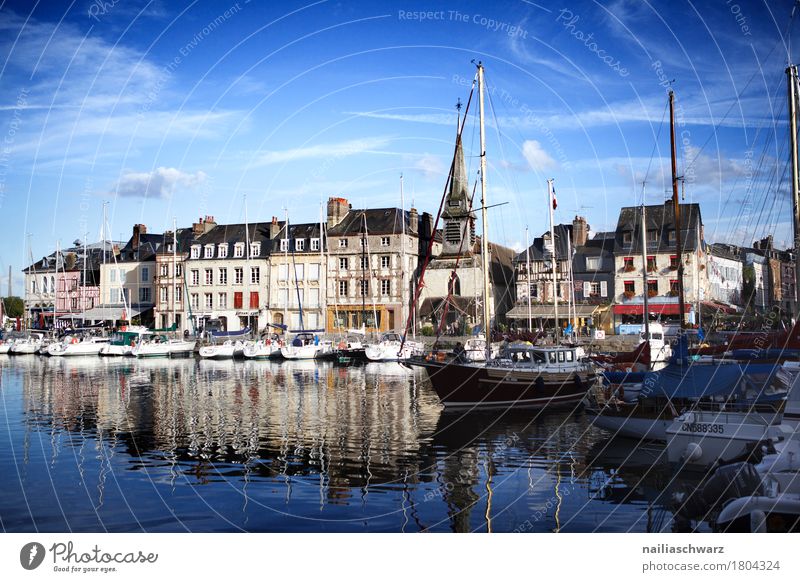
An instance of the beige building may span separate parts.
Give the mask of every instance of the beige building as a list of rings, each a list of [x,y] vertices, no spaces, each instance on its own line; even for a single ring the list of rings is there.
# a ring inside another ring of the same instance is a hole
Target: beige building
[[[368,332],[393,330],[404,331],[408,319],[420,267],[432,236],[433,220],[427,212],[420,216],[414,207],[409,212],[399,208],[353,209],[345,198],[329,198],[327,213],[328,272],[327,277],[327,331],[338,331],[365,328]],[[440,245],[435,243],[434,252],[439,253]]]

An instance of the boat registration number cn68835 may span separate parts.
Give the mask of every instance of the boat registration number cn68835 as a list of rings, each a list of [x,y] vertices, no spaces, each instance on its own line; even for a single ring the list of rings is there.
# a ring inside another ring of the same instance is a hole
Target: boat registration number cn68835
[[[720,424],[706,423],[683,423],[681,427],[681,431],[695,433],[703,433],[724,434],[724,425]]]

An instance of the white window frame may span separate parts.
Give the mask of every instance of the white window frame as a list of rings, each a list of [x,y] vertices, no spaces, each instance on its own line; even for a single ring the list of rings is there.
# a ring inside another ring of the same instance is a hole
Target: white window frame
[[[295,250],[299,252],[304,251],[305,249],[305,239],[300,238],[296,238],[298,239],[295,239]]]
[[[220,285],[227,285],[228,283],[228,278],[227,267],[220,267],[218,273],[218,281]]]
[[[253,242],[255,243],[251,243],[250,250],[251,257],[256,257],[260,256],[261,252],[261,243],[259,242]]]
[[[227,258],[228,254],[229,246],[227,243],[220,243],[218,246],[218,258],[222,259]]]
[[[204,258],[206,259],[210,259],[214,258],[214,245],[212,244],[207,244],[204,248]]]
[[[310,241],[310,250],[313,251],[319,251],[320,249],[320,239],[318,238],[311,238]]]
[[[213,285],[213,269],[211,268],[206,268],[204,272],[204,285],[207,286]]]
[[[389,255],[382,255],[381,258],[381,268],[383,269],[387,269],[391,267],[391,256]]]
[[[251,284],[255,284],[256,285],[260,284],[260,267],[256,266],[250,268],[251,282]]]
[[[344,239],[339,239],[338,247],[341,248],[347,248],[348,246],[348,240],[343,238]]]
[[[280,240],[280,252],[288,252],[289,248],[289,240],[285,238]]]
[[[243,258],[244,256],[245,247],[244,243],[239,242],[234,244],[234,258]]]
[[[200,245],[193,245],[191,248],[191,258],[194,259],[199,259],[200,257],[200,249],[201,249]]]
[[[382,247],[386,247],[390,246],[390,237],[386,236],[382,236],[384,237],[381,237],[381,245]]]
[[[381,279],[381,295],[385,297],[391,296],[391,279]]]

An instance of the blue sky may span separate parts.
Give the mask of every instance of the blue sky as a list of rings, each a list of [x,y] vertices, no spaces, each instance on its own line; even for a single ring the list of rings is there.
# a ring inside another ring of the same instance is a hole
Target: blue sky
[[[490,238],[520,248],[528,226],[534,238],[546,228],[546,178],[555,178],[561,222],[584,214],[594,230],[613,229],[620,205],[661,203],[669,193],[669,135],[665,115],[668,83],[672,80],[678,107],[679,172],[685,176],[685,200],[701,202],[707,239],[744,244],[773,231],[780,246],[790,241],[791,203],[787,188],[786,63],[793,59],[791,38],[797,37],[790,1],[653,2],[634,0],[603,2],[318,2],[77,0],[70,2],[2,2],[0,14],[0,275],[13,265],[17,293],[30,244],[35,259],[78,238],[98,239],[106,200],[113,238],[128,240],[133,222],[143,222],[153,233],[212,214],[220,222],[242,222],[246,205],[250,221],[283,217],[286,207],[293,223],[319,220],[320,203],[332,195],[347,197],[355,206],[400,205],[399,175],[404,175],[406,205],[435,213],[442,192],[454,140],[457,99],[466,102],[475,70],[472,59],[484,61],[487,81],[487,177],[490,203],[508,202],[490,213]],[[476,177],[478,140],[473,107],[463,136],[471,177]]]

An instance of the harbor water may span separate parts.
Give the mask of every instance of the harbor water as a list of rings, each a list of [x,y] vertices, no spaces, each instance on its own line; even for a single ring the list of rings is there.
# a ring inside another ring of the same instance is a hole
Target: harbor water
[[[545,413],[521,410],[503,413],[453,413],[443,410],[422,369],[387,363],[339,368],[327,362],[222,361],[17,357],[0,356],[0,393],[3,425],[0,440],[0,526],[6,532],[627,532],[708,530],[708,526],[676,518],[671,500],[675,491],[691,486],[672,477],[658,447],[635,441],[612,440],[579,409]]]

